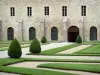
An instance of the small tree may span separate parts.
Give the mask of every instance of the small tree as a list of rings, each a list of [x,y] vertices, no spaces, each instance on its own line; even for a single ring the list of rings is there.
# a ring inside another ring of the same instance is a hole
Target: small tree
[[[78,43],[82,43],[82,39],[80,35],[78,35],[76,39],[77,44]]]
[[[41,47],[39,42],[37,38],[36,37],[32,40],[29,51],[32,53],[40,53],[41,51]]]
[[[12,58],[20,58],[22,54],[21,47],[18,41],[16,40],[18,39],[14,39],[11,43],[8,50],[8,56]]]
[[[46,43],[47,41],[46,37],[44,35],[41,40],[42,43]]]

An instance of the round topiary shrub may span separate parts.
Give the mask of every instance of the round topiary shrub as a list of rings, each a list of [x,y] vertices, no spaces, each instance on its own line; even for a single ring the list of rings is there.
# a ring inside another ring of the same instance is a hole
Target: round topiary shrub
[[[32,40],[29,51],[32,53],[40,53],[41,51],[41,47],[39,42],[37,38],[36,37]]]
[[[44,35],[41,40],[42,43],[46,43],[47,41],[46,37]]]
[[[16,40],[18,39],[14,39],[11,43],[8,50],[8,56],[12,58],[20,58],[22,54],[21,47],[18,41]]]
[[[82,43],[82,39],[80,35],[78,35],[76,39],[77,44],[78,43]]]

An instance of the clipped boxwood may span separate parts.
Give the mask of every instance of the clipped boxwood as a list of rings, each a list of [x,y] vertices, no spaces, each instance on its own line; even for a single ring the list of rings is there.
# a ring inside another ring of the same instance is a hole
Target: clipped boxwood
[[[22,54],[21,47],[18,41],[16,40],[18,39],[14,39],[11,43],[8,50],[8,56],[12,58],[20,58]]]
[[[40,53],[41,51],[41,47],[39,42],[37,38],[36,37],[32,40],[29,51],[32,53]]]
[[[76,39],[77,44],[78,43],[82,43],[82,39],[80,35],[78,35]]]
[[[44,35],[41,40],[42,43],[46,43],[47,41],[46,37]]]

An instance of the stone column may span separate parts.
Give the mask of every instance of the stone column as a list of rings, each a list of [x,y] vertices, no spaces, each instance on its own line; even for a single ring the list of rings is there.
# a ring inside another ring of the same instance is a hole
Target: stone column
[[[84,42],[85,40],[85,26],[84,22],[84,18],[83,15],[81,20],[82,24],[82,38]]]
[[[0,40],[2,40],[2,20],[0,20]]]
[[[23,19],[21,23],[21,27],[22,37],[22,41],[24,41],[24,31],[23,24],[24,26],[24,22]]]
[[[66,27],[67,23],[65,22],[64,21],[63,25],[64,37],[64,41],[67,42],[67,25]]]
[[[68,36],[67,29],[68,29],[67,26],[67,17],[63,17],[63,29],[64,33],[63,38],[64,36],[64,41],[67,42],[68,37],[67,34]]]
[[[41,39],[44,35],[45,37],[44,30],[44,22],[41,22]]]
[[[100,25],[98,23],[97,34],[97,40],[100,41],[100,29],[99,31]]]
[[[44,16],[44,18],[42,22],[41,21],[41,25],[42,29],[41,27],[42,33],[42,35],[46,37],[47,40],[49,40],[49,35],[47,34],[48,32],[47,33],[48,29],[47,31],[48,27],[47,29],[48,26],[49,16]]]
[[[21,41],[23,41],[23,23],[21,22],[24,22],[20,20],[19,22],[18,20],[18,31],[17,29],[18,35],[18,39]]]

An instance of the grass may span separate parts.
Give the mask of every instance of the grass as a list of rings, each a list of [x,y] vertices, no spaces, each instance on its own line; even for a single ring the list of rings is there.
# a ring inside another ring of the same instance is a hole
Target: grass
[[[91,63],[100,63],[100,60],[87,60],[75,59],[51,59],[39,58],[23,58],[23,60],[28,61],[41,61],[54,62],[78,62]]]
[[[0,40],[0,44],[10,44],[12,42],[7,40],[5,40],[7,41]],[[28,40],[30,41],[19,41],[20,44],[31,44],[32,40]],[[59,41],[47,41],[47,43],[45,43],[46,44],[57,42]],[[41,40],[40,43],[42,44],[45,44],[43,43],[41,43]]]
[[[3,51],[8,50],[8,49],[10,45],[11,41],[0,41],[0,51]],[[20,43],[21,47],[24,48],[29,47],[31,43],[31,41],[23,41],[21,42]],[[41,45],[45,45],[50,43],[49,42],[45,43],[41,43],[40,41]],[[26,45],[25,46],[25,44],[26,44]]]
[[[100,44],[100,41],[85,41],[87,42],[82,42],[82,44]]]
[[[8,49],[10,45],[11,41],[0,41],[0,51],[8,50]],[[22,48],[29,47],[29,44],[25,45],[25,43],[21,43],[23,42],[20,43]]]
[[[5,59],[0,59],[0,71],[4,72],[15,73],[19,74],[23,74],[27,75],[25,74],[30,75],[76,75],[78,74],[67,73],[54,71],[44,70],[35,69],[25,68],[18,67],[14,67],[2,66],[5,65],[15,63],[22,62],[26,60],[28,61],[31,60],[29,61],[41,60],[39,59],[31,59],[27,58],[15,59],[7,58],[3,58]]]
[[[51,55],[56,53],[59,52],[70,49],[71,48],[79,46],[81,44],[74,43],[76,44],[73,44],[61,47],[51,49],[47,50],[41,52],[40,54],[47,55]]]
[[[0,51],[3,51],[8,50],[8,47],[4,47],[6,48],[0,48]]]
[[[100,64],[74,64],[60,63],[50,63],[46,64],[42,64],[37,67],[50,68],[57,69],[70,70],[83,71],[91,72],[100,73]]]
[[[36,69],[25,68],[11,67],[0,66],[0,70],[2,71],[2,70],[6,72],[15,73],[22,74],[35,75],[79,75],[77,74],[67,73],[55,71],[44,70]]]
[[[5,59],[0,59],[0,66],[3,65],[13,63],[23,61],[23,59],[15,59],[7,58],[3,58]]]
[[[7,47],[11,44],[0,44],[0,48],[5,47]]]
[[[100,56],[100,54],[80,54],[75,53],[71,54],[55,54],[52,56]]]
[[[8,50],[9,46],[7,47],[2,47],[1,46],[0,51],[3,51]],[[25,47],[23,43],[21,46],[23,48],[29,47],[29,45],[25,45]]]
[[[41,58],[43,59],[39,58],[22,58],[18,59],[6,58],[2,58],[4,59],[0,59],[0,71],[4,72],[15,73],[19,74],[32,75],[76,75],[74,74],[66,73],[53,71],[43,70],[33,69],[27,68],[15,67],[11,67],[3,66],[9,64],[22,62],[27,61],[45,61],[50,62],[51,61],[56,63],[48,64],[43,64],[39,66],[44,67],[48,67],[48,66],[52,68],[68,69],[79,70],[86,71],[95,72],[99,72],[100,70],[100,65],[95,65],[91,64],[93,65],[86,64],[88,65],[84,64],[80,65],[76,64],[72,65],[74,64],[67,64],[61,63],[59,64],[55,62],[84,62],[89,63],[87,62],[92,63],[100,63],[100,60],[83,60],[69,59],[47,59]],[[90,68],[92,69],[89,69]]]
[[[92,46],[81,50],[73,53],[74,54],[99,54],[100,56],[100,44],[96,45],[94,45]]]
[[[71,54],[55,54],[55,56],[100,56],[100,44],[95,44],[91,46],[83,49],[79,51],[75,52]]]
[[[100,60],[88,60],[74,59],[52,59],[48,58],[50,59],[40,58],[22,58],[18,59],[8,58],[2,58],[4,59],[0,59],[0,66],[3,65],[11,64],[14,63],[18,62],[31,61],[40,61],[53,62],[78,62],[91,63],[100,63]]]

